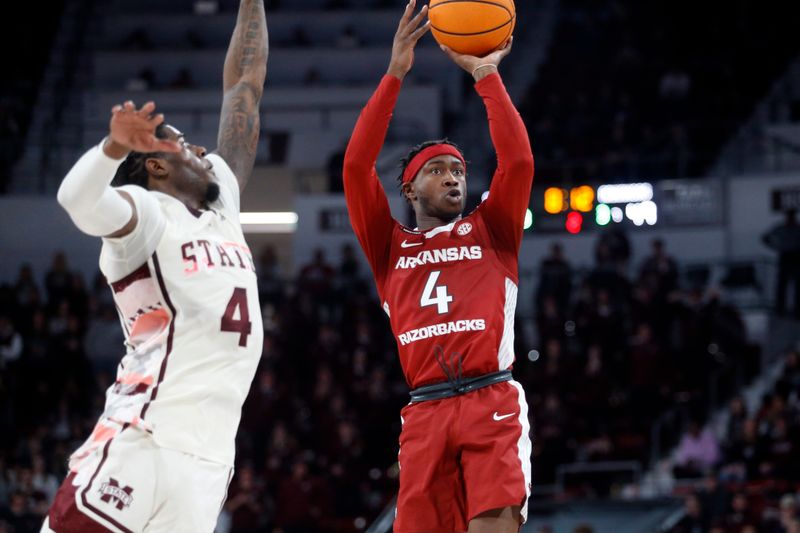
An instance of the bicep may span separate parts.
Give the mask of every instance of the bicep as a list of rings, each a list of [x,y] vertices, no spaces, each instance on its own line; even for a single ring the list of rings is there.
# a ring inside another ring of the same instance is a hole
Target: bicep
[[[262,88],[257,87],[246,81],[240,81],[225,92],[220,120],[220,126],[218,134],[218,146],[216,151],[228,164],[236,176],[240,191],[244,189],[254,167],[260,130],[260,122],[259,105]]]

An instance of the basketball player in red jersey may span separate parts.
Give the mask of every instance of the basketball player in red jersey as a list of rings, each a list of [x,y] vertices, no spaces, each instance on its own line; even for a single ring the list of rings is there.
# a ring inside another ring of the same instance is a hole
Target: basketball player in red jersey
[[[406,228],[393,219],[375,168],[402,82],[412,66],[415,43],[429,30],[425,7],[414,17],[415,0],[410,1],[398,26],[388,72],[360,115],[345,155],[344,188],[352,225],[373,270],[381,303],[390,320],[397,341],[402,368],[411,389],[411,403],[403,409],[399,452],[400,484],[394,532],[516,532],[526,518],[530,483],[530,442],[526,400],[521,386],[512,379],[514,315],[518,280],[518,255],[533,176],[533,159],[526,130],[501,81],[497,66],[510,51],[511,43],[483,58],[457,54],[443,47],[451,59],[474,77],[476,90],[484,100],[498,163],[487,200],[468,216],[461,215],[465,206],[467,165],[459,148],[446,141],[429,141],[414,148],[403,163],[402,191],[416,213],[417,229]]]

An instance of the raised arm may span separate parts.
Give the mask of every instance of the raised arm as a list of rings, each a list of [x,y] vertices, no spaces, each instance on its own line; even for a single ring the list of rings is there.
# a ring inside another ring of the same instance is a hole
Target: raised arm
[[[393,221],[386,196],[375,169],[375,165],[386,135],[403,79],[413,65],[414,47],[430,25],[422,22],[427,12],[427,5],[414,17],[415,0],[411,0],[407,5],[395,36],[390,64],[385,75],[360,115],[346,150],[343,170],[344,188],[351,224],[372,268],[380,290],[385,272],[383,272],[390,249]]]
[[[486,107],[491,137],[497,156],[497,167],[490,186],[489,197],[481,207],[487,218],[493,237],[506,251],[513,255],[514,264],[521,243],[524,220],[529,203],[534,171],[534,161],[526,128],[507,92],[498,72],[498,64],[510,51],[512,44],[510,40],[505,47],[482,58],[457,54],[446,48],[442,48],[457,64],[473,75],[476,90],[482,98]]]
[[[241,0],[236,24],[226,56],[223,74],[223,100],[218,137],[218,145],[216,151],[232,169],[237,178],[240,192],[244,189],[254,166],[260,130],[259,106],[266,77],[268,50],[268,33],[263,0]]]
[[[163,114],[153,114],[156,105],[150,101],[137,110],[132,101],[113,107],[108,136],[103,143],[90,149],[72,168],[62,182],[57,194],[58,201],[67,212],[80,230],[89,235],[103,237],[121,237],[129,234],[137,227],[138,215],[135,205],[129,194],[123,191],[113,189],[110,185],[120,164],[131,151],[144,153],[165,152],[178,152],[182,148],[174,141],[159,139],[155,136],[155,130],[164,120]]]

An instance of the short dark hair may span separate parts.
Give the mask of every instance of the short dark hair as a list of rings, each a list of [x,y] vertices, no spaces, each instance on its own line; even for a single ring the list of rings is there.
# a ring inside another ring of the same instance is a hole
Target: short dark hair
[[[165,156],[163,152],[154,152],[146,153],[131,151],[119,167],[112,181],[112,186],[133,185],[137,185],[148,190],[148,185],[149,175],[145,164],[147,159],[161,157]],[[160,139],[167,139],[167,132],[164,122],[155,129],[155,136]]]
[[[407,167],[414,158],[417,155],[422,151],[431,146],[444,144],[452,146],[460,153],[462,158],[466,161],[463,152],[459,146],[445,138],[442,139],[425,141],[411,148],[409,152],[400,162],[401,170],[397,180],[402,188],[403,176]]]

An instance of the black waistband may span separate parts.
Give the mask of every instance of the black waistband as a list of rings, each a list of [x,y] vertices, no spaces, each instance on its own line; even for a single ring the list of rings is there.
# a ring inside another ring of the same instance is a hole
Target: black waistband
[[[456,396],[464,394],[495,384],[512,380],[512,372],[509,370],[506,370],[470,378],[463,378],[457,384],[449,381],[423,386],[410,391],[411,402],[414,403],[442,399]]]

